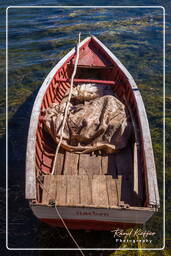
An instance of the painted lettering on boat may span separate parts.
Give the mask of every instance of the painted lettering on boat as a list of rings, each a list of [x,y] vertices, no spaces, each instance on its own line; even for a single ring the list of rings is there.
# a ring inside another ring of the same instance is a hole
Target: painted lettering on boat
[[[76,215],[83,216],[88,216],[86,215],[91,216],[103,216],[104,217],[105,216],[109,216],[109,214],[104,212],[88,211],[82,211],[78,210],[80,211],[76,211]]]

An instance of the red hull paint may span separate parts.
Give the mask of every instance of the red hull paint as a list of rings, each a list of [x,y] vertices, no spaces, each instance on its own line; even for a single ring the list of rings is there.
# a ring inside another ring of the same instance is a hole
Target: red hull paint
[[[128,223],[112,222],[89,220],[72,220],[68,219],[63,221],[65,221],[65,223],[69,229],[81,229],[89,231],[92,230],[112,230],[117,227],[122,228],[130,228],[139,224]],[[41,218],[40,221],[44,222],[52,226],[59,227],[63,228],[64,226],[60,219],[51,219]]]

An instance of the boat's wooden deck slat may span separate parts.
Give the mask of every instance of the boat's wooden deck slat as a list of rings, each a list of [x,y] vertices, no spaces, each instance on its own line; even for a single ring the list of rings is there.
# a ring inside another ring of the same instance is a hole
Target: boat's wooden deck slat
[[[106,175],[108,176],[106,176],[107,190],[108,196],[109,206],[117,205],[118,203],[118,196],[117,192],[116,183],[115,179],[111,179],[111,176]]]
[[[102,156],[101,159],[101,174],[105,175],[106,173],[107,175],[108,169],[108,156]]]
[[[96,207],[103,205],[104,207],[108,207],[109,206],[108,197],[106,180],[106,176],[104,175],[94,175],[92,181],[92,201],[93,205],[98,206]]]
[[[64,160],[65,154],[63,152],[59,152],[58,155],[55,168],[55,174],[61,174],[63,171],[64,164]]]
[[[91,154],[82,154],[81,156],[80,154],[79,165],[79,174],[81,175],[85,174],[86,175],[93,175],[97,174],[97,175],[101,173],[101,156],[96,156],[95,154],[89,155]]]
[[[118,175],[118,179],[116,179],[116,184],[118,199],[118,203],[119,205],[123,205],[124,203],[124,201],[122,201],[122,181],[123,183],[122,176],[120,175]]]
[[[119,196],[121,202],[120,203],[126,202],[127,204],[134,205],[137,200],[135,200],[135,194],[133,193],[133,189],[134,183],[133,185],[134,180],[133,173],[133,167],[132,163],[133,161],[132,156],[131,149],[132,148],[128,147],[118,153],[115,157],[115,164],[116,166],[118,179],[117,182],[122,179],[119,184],[118,182],[118,188],[121,196]],[[124,162],[123,160],[124,158]]]
[[[77,154],[72,153],[68,152],[66,152],[65,155],[65,161],[63,173],[67,175],[77,175],[78,169],[78,165],[79,155]]]
[[[56,177],[53,175],[51,175],[50,179],[49,188],[48,201],[47,199],[48,202],[53,201],[54,198],[56,198]]]
[[[81,175],[80,182],[80,201],[82,205],[91,205],[92,201],[92,189],[91,182],[92,176],[85,175]]]
[[[56,190],[56,198],[53,199],[56,199],[55,202],[56,205],[65,205],[67,200],[66,198],[67,196],[67,184],[66,175],[55,175],[56,179],[57,179]]]
[[[67,200],[66,204],[70,206],[74,206],[79,204],[80,202],[79,198],[80,192],[80,187],[79,182],[80,184],[79,179],[81,177],[74,175],[65,175],[67,180]]]
[[[47,175],[45,176],[44,177],[44,183],[43,192],[42,199],[42,203],[47,204],[48,204],[49,191],[50,183],[51,175]]]
[[[117,171],[115,159],[116,158],[116,154],[112,155],[109,155],[107,160],[108,164],[107,172],[110,176],[111,174],[114,179],[118,178],[117,177]]]

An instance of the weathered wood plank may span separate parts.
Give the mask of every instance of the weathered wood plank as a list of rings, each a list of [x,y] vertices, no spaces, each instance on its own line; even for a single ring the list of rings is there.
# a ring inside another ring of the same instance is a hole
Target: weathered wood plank
[[[65,156],[64,171],[62,172],[66,175],[74,175],[78,174],[78,165],[79,155],[74,153],[67,152],[66,151]]]
[[[124,201],[125,204],[132,205],[137,205],[135,204],[137,200],[136,201],[134,200],[133,187],[133,180],[131,176],[130,175],[126,176],[126,175],[122,177],[122,185],[121,194],[122,192],[121,196],[121,200]]]
[[[54,174],[58,175],[62,174],[64,165],[64,160],[65,152],[59,152],[57,158],[56,165],[55,166],[55,170]]]
[[[67,205],[74,206],[79,204],[80,202],[80,177],[77,175],[65,175],[67,179]]]
[[[102,156],[101,159],[101,174],[103,174],[103,175],[108,173],[108,155],[106,156]]]
[[[67,185],[66,176],[64,175],[57,175],[56,178],[56,202],[55,200],[56,205],[60,206],[65,205],[66,205],[66,197]]]
[[[115,154],[113,155],[109,155],[108,158],[108,172],[107,170],[108,175],[112,175],[112,176],[115,180],[117,177],[117,170],[116,165]]]
[[[49,186],[48,202],[49,203],[55,203],[56,195],[56,175],[51,175]]]
[[[109,206],[108,199],[107,189],[106,182],[106,176],[104,175],[93,175],[92,184],[92,201],[94,205],[98,207],[101,206],[107,207]]]
[[[79,165],[79,174],[82,175],[91,175],[100,174],[101,172],[101,156],[96,156],[95,154],[89,155],[91,154],[82,154],[81,156],[80,154]]]
[[[106,177],[107,187],[108,194],[109,206],[116,206],[118,203],[118,196],[116,184],[115,180],[114,179],[113,180],[111,176],[107,175]]]
[[[122,200],[122,175],[118,175],[118,179],[114,180],[116,181],[116,185],[118,197],[118,205],[124,205],[124,202]]]
[[[43,188],[42,203],[44,204],[48,204],[48,200],[49,194],[48,196],[49,191],[51,176],[53,175],[45,175],[44,178],[44,184]]]
[[[85,175],[81,175],[80,178],[80,201],[82,206],[85,205],[90,205],[92,202],[92,176]]]
[[[124,201],[125,204],[129,204],[132,205],[133,201],[133,185],[134,181],[133,174],[133,157],[131,149],[131,145],[128,145],[127,147],[116,154],[115,159],[116,166],[117,170],[118,177],[120,180],[122,176],[122,187],[120,197],[120,201]]]
[[[126,148],[115,154],[115,162],[117,170],[117,174],[120,175],[128,175],[133,174],[133,165],[132,161],[133,157],[132,159],[131,147],[129,146],[126,147]]]

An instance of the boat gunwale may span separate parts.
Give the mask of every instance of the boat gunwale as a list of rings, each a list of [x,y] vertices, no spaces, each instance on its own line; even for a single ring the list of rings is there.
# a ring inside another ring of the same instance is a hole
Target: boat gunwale
[[[104,221],[106,224],[111,222],[113,225],[117,223],[121,223],[127,225],[125,224],[129,223],[132,225],[140,224],[144,224],[154,213],[155,209],[153,208],[149,208],[149,207],[142,209],[138,207],[130,209],[128,208],[101,208],[93,207],[91,208],[87,207],[71,206],[65,207],[67,206],[58,206],[58,209],[62,215],[65,222],[69,221],[70,220],[74,227],[74,221],[78,221],[80,222],[85,221],[89,222]],[[54,220],[55,221],[55,225],[58,226],[57,221],[60,218],[56,215],[56,211],[55,207],[50,207],[43,205],[31,205],[31,207],[34,213],[40,220],[45,218],[50,221],[50,220]]]
[[[113,210],[111,209],[121,210],[122,208],[123,212],[125,210],[144,211],[152,211],[152,212],[156,211],[156,209],[152,207],[146,206],[136,206],[122,207],[118,205],[114,205],[109,207],[107,207],[103,205],[95,206],[97,205],[89,204],[85,205],[77,204],[75,205],[56,205],[59,209],[59,207],[66,208],[83,208],[81,209],[90,208],[91,210],[96,209],[108,209]],[[48,208],[54,207],[53,205],[49,205],[42,203],[36,203],[35,207],[36,206],[41,206],[50,207]],[[33,205],[34,207],[34,204]]]

